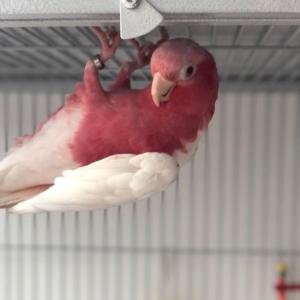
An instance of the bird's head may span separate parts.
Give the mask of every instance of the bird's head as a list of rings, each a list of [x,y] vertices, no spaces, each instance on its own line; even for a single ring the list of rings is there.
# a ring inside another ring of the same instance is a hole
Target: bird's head
[[[175,38],[167,41],[160,45],[154,52],[151,59],[151,71],[153,78],[151,89],[152,100],[157,107],[163,107],[174,110],[183,109],[185,112],[199,110],[204,111],[209,109],[209,107],[213,106],[217,98],[218,90],[218,78],[216,66],[213,56],[208,51],[201,47],[195,42],[189,39],[181,38]]]

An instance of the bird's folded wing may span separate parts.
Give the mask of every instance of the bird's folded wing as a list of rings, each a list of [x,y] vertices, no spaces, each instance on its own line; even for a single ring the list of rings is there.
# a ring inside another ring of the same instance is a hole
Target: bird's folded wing
[[[172,156],[162,153],[146,153],[138,155],[126,154],[118,155],[114,155],[98,161],[86,166],[73,170],[64,171],[61,177],[55,178],[54,185],[45,191],[30,199],[16,205],[10,209],[12,212],[21,213],[45,211],[63,211],[86,210],[101,208],[105,208],[133,200],[147,197],[162,190],[169,184],[175,180],[177,174],[178,168],[176,160]]]

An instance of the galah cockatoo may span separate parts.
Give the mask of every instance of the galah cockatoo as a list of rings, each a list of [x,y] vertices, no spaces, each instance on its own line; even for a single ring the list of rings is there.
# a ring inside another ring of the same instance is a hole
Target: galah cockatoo
[[[136,40],[131,41],[137,52],[137,60],[123,65],[115,81],[108,90],[104,89],[99,81],[98,71],[103,68],[106,61],[113,57],[120,43],[119,33],[111,29],[105,32],[99,28],[92,28],[102,45],[100,54],[87,62],[84,71],[83,82],[76,84],[74,92],[67,96],[65,104],[43,123],[39,125],[34,133],[17,139],[15,145],[0,163],[0,206],[9,208],[14,212],[20,213],[46,211],[89,210],[99,208],[105,208],[132,200],[147,197],[163,189],[175,180],[179,167],[193,155],[196,150],[199,137],[206,128],[213,115],[218,92],[218,79],[216,65],[212,55],[192,40],[183,38],[168,39],[167,33],[161,29],[162,38],[157,44],[149,43],[142,45]],[[143,89],[138,90],[130,88],[130,76],[133,71],[149,63],[153,78],[151,83]]]

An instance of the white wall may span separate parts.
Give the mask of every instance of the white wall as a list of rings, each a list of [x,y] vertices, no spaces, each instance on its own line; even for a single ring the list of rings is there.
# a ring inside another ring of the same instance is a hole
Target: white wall
[[[23,300],[61,300],[81,299],[126,300],[194,300],[272,300],[277,298],[273,288],[276,278],[276,264],[282,258],[288,263],[290,280],[300,280],[300,242],[298,229],[300,221],[299,185],[300,181],[300,99],[297,93],[227,92],[220,96],[216,114],[207,134],[203,138],[194,162],[182,168],[178,181],[163,194],[148,200],[109,210],[90,213],[47,214],[18,216],[0,211],[0,299]],[[35,122],[41,120],[63,101],[63,92],[58,83],[47,86],[48,93],[41,91],[31,91],[30,87],[6,88],[0,93],[0,150],[3,154],[6,146],[17,134],[30,132]],[[296,293],[291,299],[299,299]]]

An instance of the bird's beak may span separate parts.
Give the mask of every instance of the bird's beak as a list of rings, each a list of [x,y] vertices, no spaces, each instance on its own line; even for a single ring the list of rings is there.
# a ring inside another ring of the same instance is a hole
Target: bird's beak
[[[176,84],[175,82],[167,80],[158,72],[154,74],[152,83],[151,94],[155,105],[158,107],[160,106],[160,102],[164,101],[168,101],[171,93],[173,90]]]

